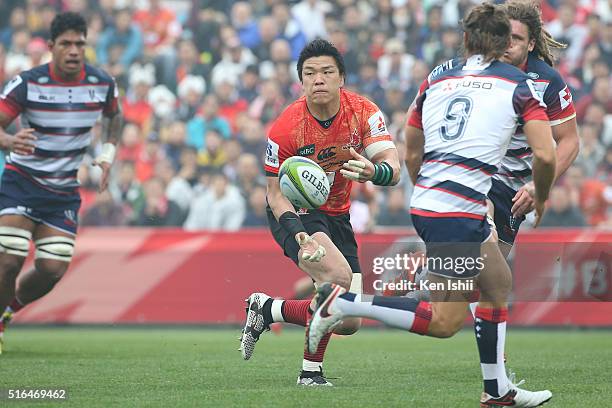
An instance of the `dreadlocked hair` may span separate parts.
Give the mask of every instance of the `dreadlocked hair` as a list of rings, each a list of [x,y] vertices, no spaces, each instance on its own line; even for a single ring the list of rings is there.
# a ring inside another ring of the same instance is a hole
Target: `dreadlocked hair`
[[[509,19],[518,21],[527,26],[530,40],[535,40],[535,43],[533,52],[540,58],[545,61],[548,65],[553,66],[555,58],[550,49],[566,49],[567,45],[556,41],[543,27],[540,11],[539,7],[532,2],[524,0],[510,0],[503,6]]]

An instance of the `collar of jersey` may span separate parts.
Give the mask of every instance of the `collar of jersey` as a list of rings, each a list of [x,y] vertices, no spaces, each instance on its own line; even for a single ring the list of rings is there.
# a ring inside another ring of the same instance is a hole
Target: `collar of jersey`
[[[60,78],[55,74],[54,69],[54,65],[51,61],[48,65],[49,73],[52,80],[59,83],[66,85],[75,85],[80,83],[85,77],[85,69],[84,66],[80,73],[78,80],[74,81],[65,81]]]

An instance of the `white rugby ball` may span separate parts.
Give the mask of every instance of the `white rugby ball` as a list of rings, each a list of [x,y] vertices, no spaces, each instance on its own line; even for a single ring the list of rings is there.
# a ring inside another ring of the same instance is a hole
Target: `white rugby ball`
[[[281,193],[295,206],[299,208],[314,209],[318,208],[326,202],[329,196],[330,188],[329,181],[325,172],[316,162],[307,158],[300,156],[294,156],[285,160],[281,166],[278,174]]]

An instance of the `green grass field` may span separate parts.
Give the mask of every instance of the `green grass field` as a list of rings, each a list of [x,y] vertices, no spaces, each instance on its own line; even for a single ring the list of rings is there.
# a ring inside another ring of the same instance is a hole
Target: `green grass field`
[[[280,336],[267,332],[258,345],[252,360],[244,362],[236,350],[238,330],[155,328],[102,328],[96,329],[11,327],[7,333],[6,352],[0,358],[0,387],[67,388],[69,400],[59,403],[35,403],[0,401],[0,406],[121,407],[194,407],[199,406],[274,407],[367,407],[477,407],[481,390],[480,371],[473,333],[467,330],[448,340],[429,339],[397,331],[364,330],[349,338],[332,338],[326,361],[326,375],[334,378],[335,387],[322,389],[300,388],[294,385],[302,360],[303,331],[285,329]],[[551,388],[555,397],[546,407],[609,407],[612,388],[612,331],[533,331],[515,330],[510,332],[507,348],[510,367],[527,380],[526,387],[530,389]]]

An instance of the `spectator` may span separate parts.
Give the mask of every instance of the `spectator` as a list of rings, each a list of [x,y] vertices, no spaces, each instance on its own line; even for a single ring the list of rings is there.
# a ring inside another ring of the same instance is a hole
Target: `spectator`
[[[224,166],[227,160],[223,145],[223,139],[219,132],[216,129],[212,128],[207,131],[206,136],[204,149],[198,153],[198,166],[205,167],[220,169]]]
[[[584,217],[579,208],[572,204],[566,187],[562,185],[557,185],[552,188],[549,199],[549,205],[543,217],[540,227],[582,227],[586,225]]]
[[[384,99],[384,90],[381,85],[381,82],[378,77],[377,72],[377,66],[372,62],[366,62],[360,66],[359,73],[359,77],[356,84],[360,93],[366,96],[377,104],[378,106],[382,106]]]
[[[177,43],[177,57],[173,64],[168,64],[166,71],[163,74],[163,83],[170,89],[176,92],[180,83],[187,77],[192,77],[200,80],[204,82],[203,95],[205,88],[206,78],[210,78],[211,69],[210,65],[206,65],[202,63],[196,46],[191,39],[183,39]]]
[[[245,70],[241,77],[241,80],[238,87],[238,94],[240,98],[245,100],[250,103],[258,96],[258,86],[260,78],[259,77],[259,68],[255,65],[249,65]]]
[[[585,171],[585,175],[590,178],[595,176],[598,166],[602,163],[605,153],[604,147],[600,142],[598,138],[598,128],[592,124],[586,123],[580,126],[581,145],[578,156],[575,162],[580,165]]]
[[[183,150],[187,147],[186,142],[186,127],[183,121],[173,121],[165,130],[162,137],[163,142],[164,157],[169,160],[175,171],[178,171]]]
[[[144,182],[153,177],[154,169],[158,161],[162,160],[164,157],[164,152],[161,145],[161,142],[157,133],[152,132],[148,136],[135,164],[136,176],[140,182]]]
[[[405,49],[402,41],[396,38],[391,38],[385,44],[385,53],[378,61],[378,76],[381,82],[382,87],[386,89],[390,84],[394,84],[399,87],[402,91],[406,90],[409,86],[411,69],[416,59],[412,55],[405,53]]]
[[[198,179],[198,174],[199,168],[197,162],[198,155],[196,150],[194,148],[187,146],[182,152],[180,162],[180,168],[178,174],[178,176],[186,180],[192,187],[196,186]]]
[[[231,15],[232,26],[236,29],[241,43],[248,48],[253,49],[260,44],[260,35],[257,22],[253,19],[251,6],[248,2],[238,1],[232,6]]]
[[[291,8],[292,14],[299,24],[303,31],[307,41],[310,41],[318,37],[326,38],[327,34],[325,26],[325,15],[333,10],[331,4],[325,1],[317,0],[302,0]]]
[[[234,231],[240,228],[245,217],[246,209],[245,201],[237,188],[229,183],[227,177],[221,172],[217,172],[212,177],[209,188],[202,194],[193,201],[188,217],[184,225],[185,230],[214,230]]]
[[[279,36],[279,31],[276,20],[271,16],[264,16],[259,19],[257,29],[258,27],[258,41],[256,46],[251,47],[254,53],[260,61],[270,60],[270,49],[271,43]]]
[[[277,82],[273,80],[266,80],[261,87],[260,94],[250,105],[248,112],[251,117],[261,120],[264,123],[268,123],[275,119],[283,110],[285,106],[285,99],[281,92]]]
[[[187,75],[181,81],[178,86],[178,91],[179,101],[177,109],[177,119],[187,122],[193,119],[202,103],[206,89],[206,84],[205,79],[199,76]]]
[[[443,30],[442,25],[442,7],[435,5],[427,11],[427,23],[422,28],[420,34],[420,42],[421,46],[419,55],[430,65],[433,65],[435,56],[442,48],[442,34]]]
[[[582,50],[588,35],[588,29],[582,24],[576,23],[575,16],[575,7],[568,3],[563,3],[558,10],[558,18],[552,22],[547,26],[548,32],[556,39],[561,42],[569,45],[564,54],[569,69],[573,70],[582,55]]]
[[[603,105],[606,114],[612,113],[612,103],[610,83],[610,78],[596,78],[594,81],[591,93],[581,98],[575,105],[578,123],[582,122],[585,118],[587,108],[593,104],[598,103]]]
[[[244,151],[250,152],[263,161],[264,154],[266,147],[267,141],[266,135],[261,122],[254,118],[248,118],[245,122],[240,132],[239,139],[241,141]]]
[[[133,123],[126,123],[123,128],[121,138],[121,142],[118,149],[117,156],[117,160],[121,162],[126,161],[136,162],[140,156],[143,148],[144,148],[144,137],[142,136],[142,132],[139,126]]]
[[[292,16],[288,5],[283,2],[277,2],[273,5],[272,14],[275,19],[278,26],[281,37],[289,42],[291,50],[291,59],[297,61],[300,52],[306,44],[306,38],[297,20]]]
[[[96,195],[94,204],[88,209],[80,219],[80,223],[84,226],[121,226],[126,225],[126,217],[122,207],[115,202],[111,193],[107,190],[106,190]]]
[[[213,67],[211,80],[214,88],[221,82],[228,81],[234,84],[244,71],[248,65],[256,64],[257,60],[253,53],[248,49],[243,47],[237,37],[231,37],[224,45],[224,50],[222,60]]]
[[[169,53],[174,54],[173,50],[176,40],[179,36],[182,30],[173,11],[168,8],[162,7],[161,0],[148,0],[148,4],[146,8],[141,8],[134,13],[132,21],[138,25],[142,33],[145,51],[149,55],[158,55],[161,53]]]
[[[135,65],[130,68],[129,81],[131,91],[122,99],[122,107],[125,121],[137,124],[145,133],[151,129],[153,117],[153,108],[149,102],[149,92],[155,83],[154,69],[152,65],[147,65],[143,66]]]
[[[392,226],[399,227],[412,225],[410,215],[405,207],[404,191],[400,188],[393,188],[388,193],[386,209],[379,214],[377,221],[379,225],[386,226]]]
[[[98,62],[110,72],[113,76],[119,76],[127,72],[130,66],[135,60],[141,56],[143,45],[142,35],[140,29],[133,23],[132,12],[128,7],[116,10],[114,19],[115,23],[114,26],[109,26],[102,34],[99,39],[96,53]]]
[[[183,213],[183,220],[186,216],[194,196],[192,188],[186,180],[176,174],[176,172],[170,161],[166,159],[163,159],[156,163],[154,176],[162,180],[166,187],[165,192],[165,196],[171,201],[175,202],[180,208]]]
[[[253,189],[248,197],[248,205],[246,215],[242,227],[267,227],[268,224],[266,208],[267,204],[266,199],[266,187],[259,185]]]
[[[109,191],[113,197],[114,201],[122,206],[127,219],[131,220],[141,211],[145,204],[144,193],[141,183],[136,178],[135,164],[131,161],[121,161],[115,182],[110,184]]]
[[[215,85],[214,92],[218,99],[219,103],[219,115],[227,120],[233,133],[237,132],[237,118],[242,112],[246,112],[248,108],[248,104],[246,100],[240,98],[238,93],[232,81],[222,81]]]
[[[237,179],[235,183],[245,198],[248,198],[257,186],[265,185],[265,181],[260,169],[260,160],[254,155],[250,153],[244,153],[238,160],[236,170]]]
[[[15,7],[10,13],[9,22],[7,26],[0,30],[0,41],[6,50],[11,47],[13,34],[18,30],[26,28],[26,16],[25,9],[21,7]]]
[[[200,113],[187,123],[187,144],[199,150],[203,148],[205,144],[205,138],[209,130],[213,129],[219,133],[223,138],[228,139],[231,135],[231,130],[228,121],[219,115],[219,103],[216,95],[207,95],[204,99]]]
[[[165,184],[160,178],[152,177],[144,183],[144,193],[145,203],[142,209],[137,214],[131,225],[149,227],[167,227],[180,226],[184,218],[180,206],[165,196]]]

